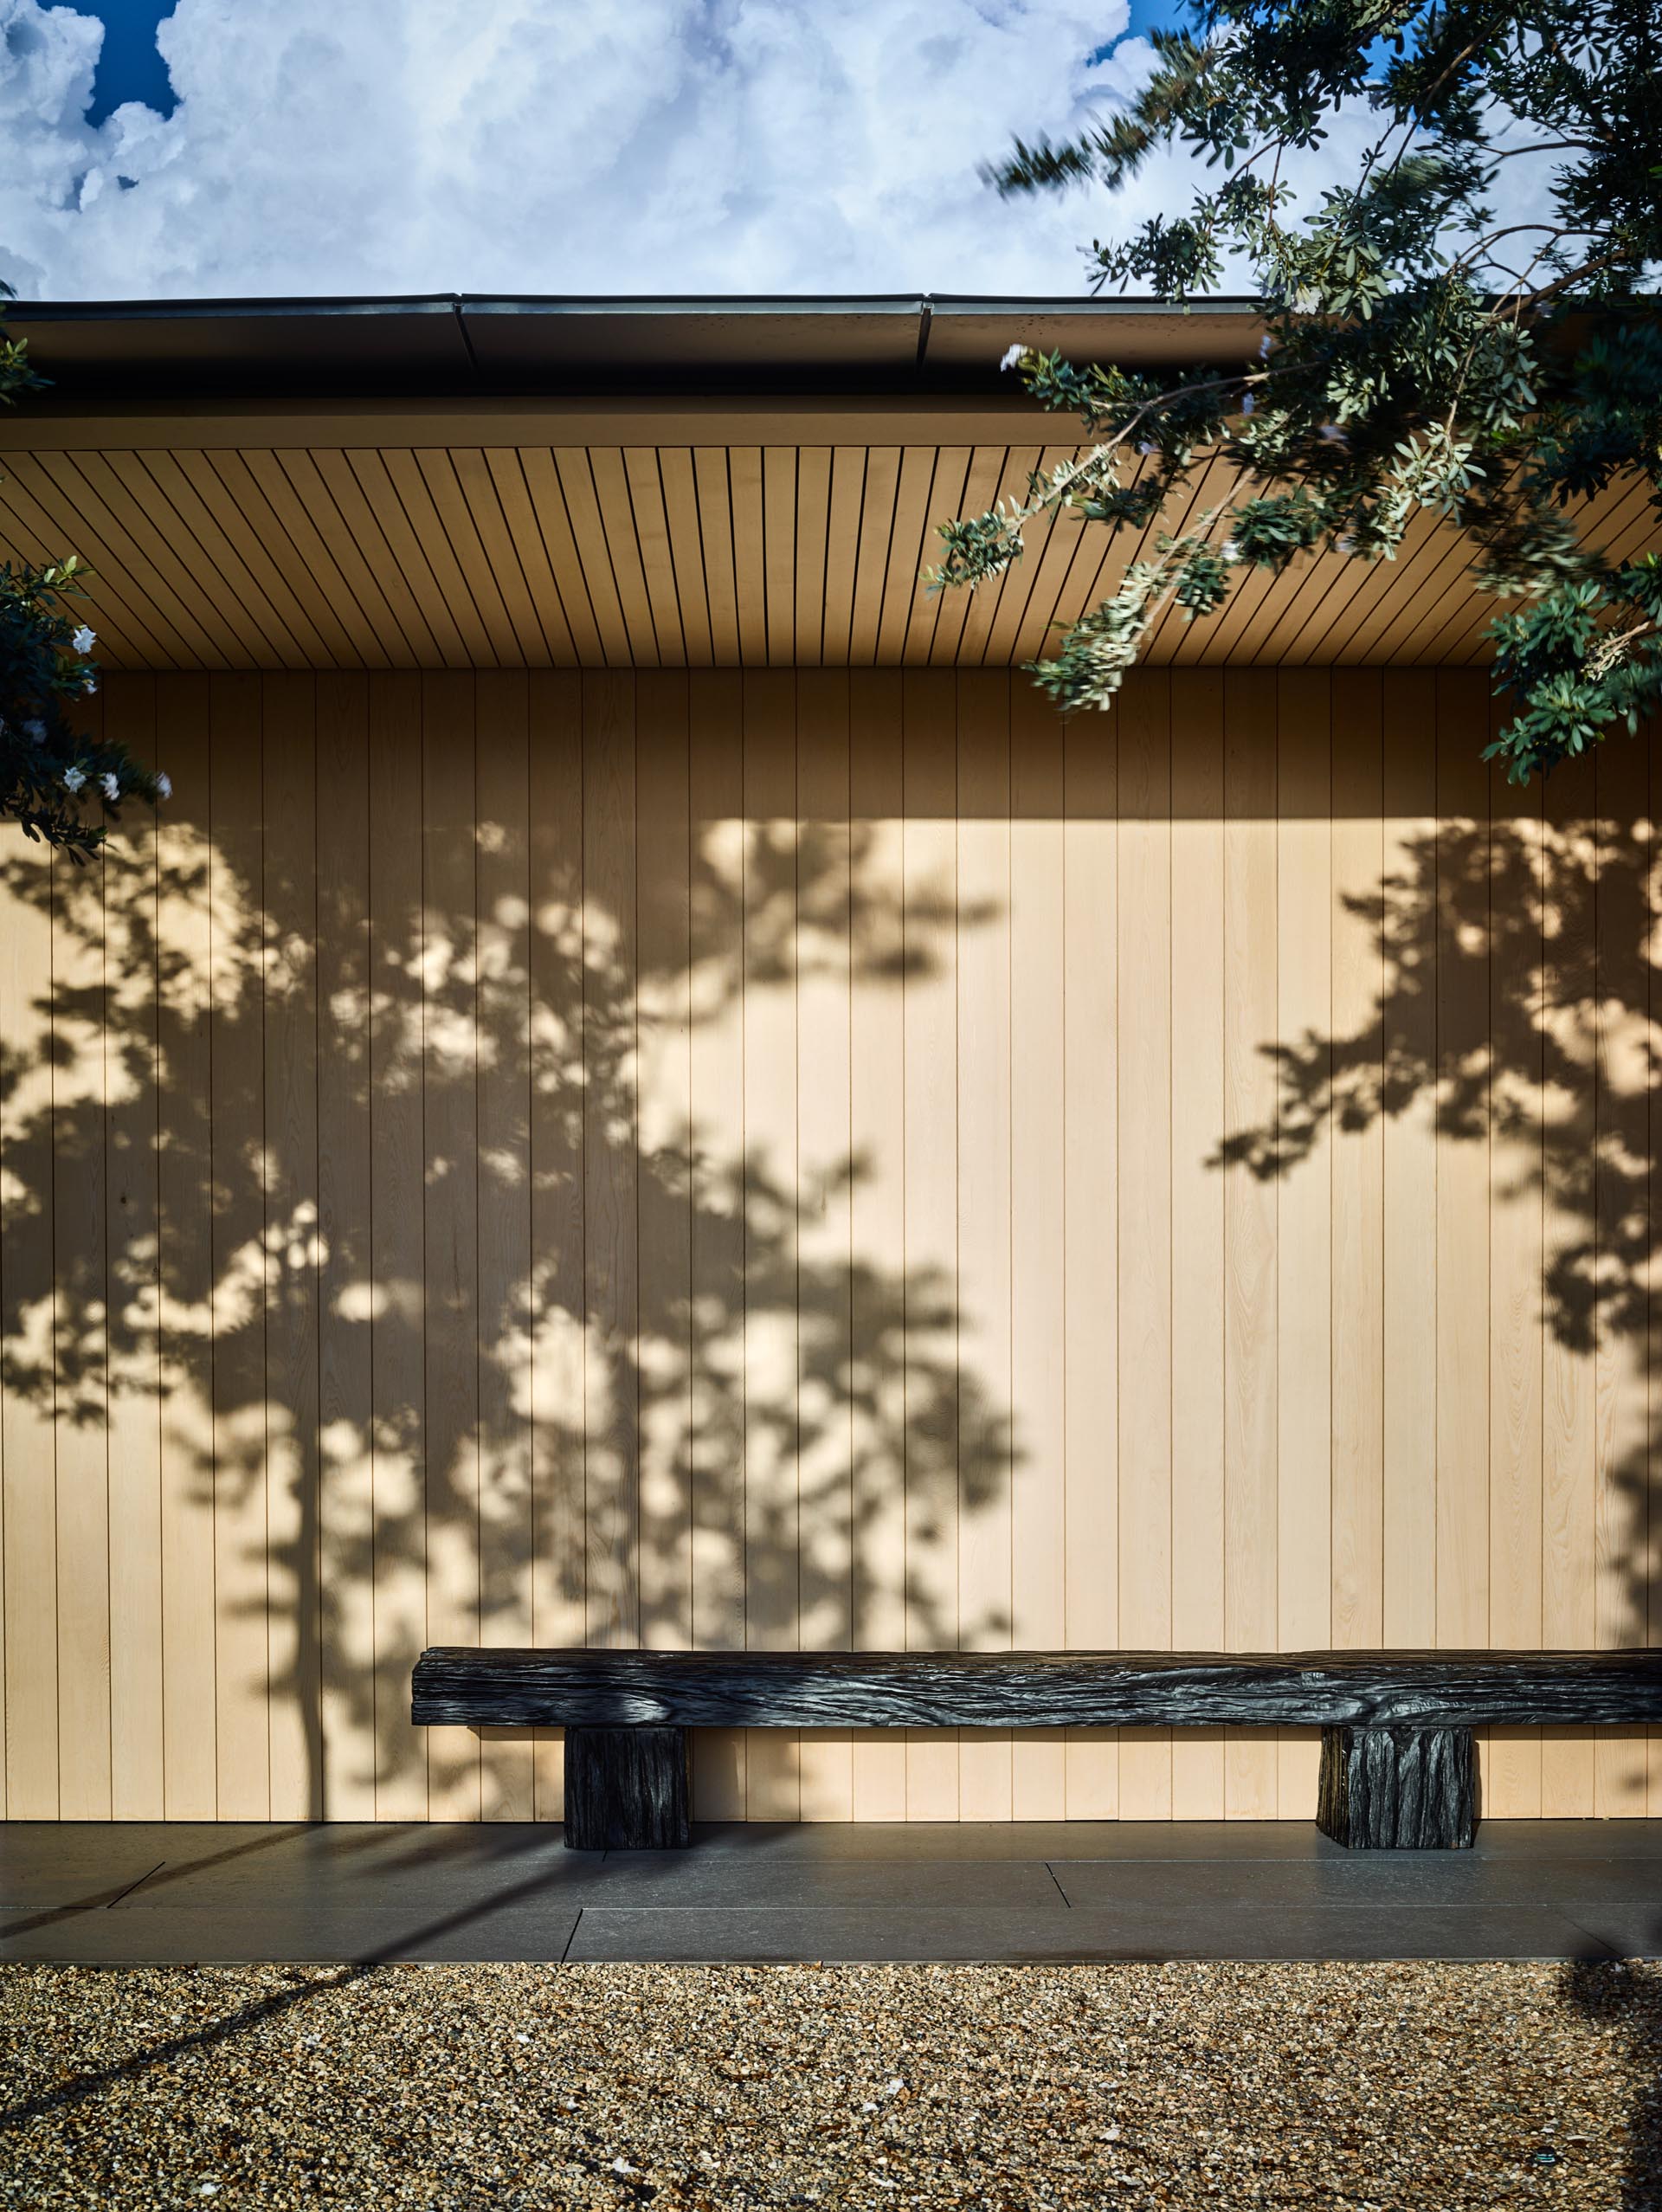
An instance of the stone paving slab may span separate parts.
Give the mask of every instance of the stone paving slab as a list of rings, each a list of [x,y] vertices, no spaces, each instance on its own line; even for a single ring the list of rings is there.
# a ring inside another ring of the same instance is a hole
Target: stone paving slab
[[[1218,1858],[1208,1861],[1052,1862],[1055,1880],[1072,1905],[1086,1907],[1172,1903],[1258,1908],[1284,1906],[1547,1906],[1558,1910],[1591,1903],[1662,1906],[1662,1862],[1642,1859],[1526,1860],[1519,1858],[1479,1859],[1466,1852],[1360,1853],[1308,1862],[1240,1862]]]
[[[0,1832],[0,1957],[91,1962],[559,1959],[564,1954],[606,1959],[1429,1958],[1656,1956],[1662,1946],[1662,1822],[1487,1823],[1472,1854],[1346,1854],[1302,1822],[705,1827],[688,1853],[567,1853],[557,1825],[16,1824]]]
[[[157,1908],[143,1912],[95,1912],[45,1919],[14,1932],[0,1921],[0,1962],[100,1964],[211,1964],[525,1961],[557,1963],[564,1957],[579,1916],[576,1906],[517,1907],[429,1913],[358,1906],[347,1909],[272,1904],[196,1909]]]
[[[1538,1908],[1463,1910],[1333,1908],[1262,1913],[1222,1907],[1000,1912],[947,1906],[918,1911],[691,1907],[658,1912],[595,1906],[583,1910],[567,1954],[569,1962],[878,1963],[1229,1959],[1603,1959],[1614,1955],[1607,1943],[1557,1912]]]

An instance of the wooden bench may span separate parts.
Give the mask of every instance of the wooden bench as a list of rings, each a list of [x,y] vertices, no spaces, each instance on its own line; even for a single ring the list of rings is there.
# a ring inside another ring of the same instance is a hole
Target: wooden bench
[[[433,1648],[414,1669],[412,1718],[416,1725],[557,1726],[565,1730],[565,1844],[577,1849],[681,1848],[690,1841],[687,1730],[713,1728],[1319,1726],[1323,1732],[1317,1822],[1349,1848],[1466,1848],[1474,1838],[1478,1808],[1472,1729],[1481,1725],[1662,1725],[1662,1652],[1324,1652],[1288,1654],[1026,1653],[770,1653]]]

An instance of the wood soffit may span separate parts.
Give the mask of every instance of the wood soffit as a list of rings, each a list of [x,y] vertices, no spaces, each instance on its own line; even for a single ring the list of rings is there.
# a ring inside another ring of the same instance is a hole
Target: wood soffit
[[[1197,325],[1080,303],[907,301],[814,303],[393,303],[381,323],[341,302],[187,311],[29,308],[7,316],[59,388],[0,422],[0,557],[38,561],[75,550],[94,568],[92,620],[110,666],[159,668],[912,665],[1006,666],[1031,660],[1112,585],[1139,547],[1067,517],[1031,531],[1027,557],[980,594],[928,597],[918,585],[941,520],[1024,494],[1029,475],[1078,449],[1050,440],[1063,428],[987,374],[1001,337],[1152,359],[1183,344],[1240,350],[1254,326],[1232,308]],[[1369,569],[1328,558],[1242,582],[1218,619],[1189,626],[1168,610],[1146,657],[1171,664],[1457,664],[1484,660],[1492,604],[1471,591],[1453,534],[1422,523],[1397,561]],[[457,319],[494,334],[496,373],[537,377],[544,390],[448,389],[261,392],[233,389],[254,361],[285,358],[273,331],[312,368],[347,333],[382,376],[399,331],[454,348]],[[145,390],[116,403],[97,389],[99,360],[166,361],[206,347],[182,398]],[[1654,518],[1637,485],[1590,507],[1585,528],[1616,558],[1655,543]],[[641,389],[654,334],[681,359],[682,390]],[[1169,528],[1228,490],[1230,473],[1218,468],[1162,518]]]

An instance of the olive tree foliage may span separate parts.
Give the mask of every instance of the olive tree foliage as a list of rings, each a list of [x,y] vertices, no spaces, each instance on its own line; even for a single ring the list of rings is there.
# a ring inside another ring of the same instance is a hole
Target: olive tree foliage
[[[1033,479],[1028,499],[942,526],[946,551],[931,585],[980,584],[1020,557],[1026,525],[1065,506],[1141,543],[1114,593],[1073,624],[1033,673],[1063,707],[1107,706],[1157,616],[1174,604],[1187,620],[1214,615],[1248,571],[1276,572],[1318,549],[1365,564],[1394,559],[1417,517],[1430,515],[1465,534],[1475,585],[1495,600],[1496,680],[1517,710],[1494,746],[1517,782],[1636,724],[1662,689],[1662,560],[1652,551],[1616,563],[1580,541],[1574,507],[1615,483],[1644,481],[1662,510],[1662,326],[1652,283],[1662,253],[1662,17],[1653,0],[1189,0],[1188,26],[1155,35],[1156,68],[1131,106],[1068,144],[1021,143],[989,176],[1006,196],[1091,183],[1119,188],[1157,147],[1188,148],[1202,165],[1190,203],[1091,250],[1091,281],[1185,304],[1216,290],[1230,261],[1250,268],[1262,341],[1239,368],[1208,364],[1178,376],[1144,374],[1013,348],[1006,358],[1036,399],[1080,417],[1092,442],[1079,457]],[[1290,161],[1320,145],[1341,119],[1365,119],[1364,147],[1351,172],[1301,213],[1286,178]],[[1218,460],[1242,472],[1227,496],[1165,529],[1175,492]],[[1503,217],[1494,205],[1509,165],[1529,159],[1530,203]]]
[[[46,566],[0,564],[0,817],[81,861],[96,851],[106,835],[106,820],[131,798],[153,803],[169,795],[168,778],[136,761],[123,745],[88,736],[77,727],[78,713],[98,680],[90,656],[95,634],[75,617],[72,603],[83,597],[87,569],[72,555]],[[46,383],[29,365],[24,345],[0,336],[0,399],[9,404]]]

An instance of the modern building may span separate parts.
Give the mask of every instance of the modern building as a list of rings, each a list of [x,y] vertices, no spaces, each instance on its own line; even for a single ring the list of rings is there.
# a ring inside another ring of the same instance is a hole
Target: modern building
[[[1015,495],[1073,439],[997,373],[1009,341],[1136,363],[1239,362],[1259,338],[1246,307],[913,299],[682,301],[470,299],[21,307],[9,316],[54,387],[0,422],[3,556],[87,558],[104,684],[87,710],[170,772],[171,802],[128,817],[88,868],[0,829],[0,1407],[5,1812],[30,1820],[557,1817],[558,1739],[410,1727],[409,1669],[427,1643],[1234,1649],[1623,1645],[1662,1633],[1662,1323],[1654,1218],[1662,944],[1656,747],[1642,736],[1521,790],[1482,758],[1498,713],[1460,545],[1427,526],[1395,564],[1310,560],[1193,627],[1169,609],[1116,710],[1062,723],[1021,667],[1113,582],[1126,551],[1066,518],[976,597],[921,590],[938,521]],[[1311,1817],[1314,1736],[707,1732],[695,1741],[695,1809],[762,1820]],[[1662,1752],[1639,1732],[1505,1731],[1482,1741],[1485,1808],[1498,1815],[1662,1813]],[[1655,542],[1642,487],[1584,518],[1613,548]]]

